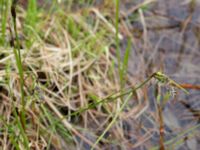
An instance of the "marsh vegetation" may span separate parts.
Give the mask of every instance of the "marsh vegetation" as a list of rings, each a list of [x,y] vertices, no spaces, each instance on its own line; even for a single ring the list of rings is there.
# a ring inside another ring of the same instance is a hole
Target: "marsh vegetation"
[[[120,150],[172,149],[183,150],[198,150],[200,146],[200,104],[199,100],[200,80],[200,11],[200,5],[199,0],[133,0],[26,0],[0,0],[0,149],[5,150],[66,150],[87,149]]]

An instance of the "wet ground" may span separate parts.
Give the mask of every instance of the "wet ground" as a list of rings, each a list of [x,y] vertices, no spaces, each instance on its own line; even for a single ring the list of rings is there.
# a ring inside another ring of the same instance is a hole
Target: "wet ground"
[[[200,13],[200,1],[190,0],[158,0],[158,1],[151,3],[147,6],[143,6],[142,13],[140,13],[136,6],[142,3],[143,1],[126,2],[122,7],[122,11],[126,13],[126,16],[130,21],[132,17],[129,28],[131,29],[135,42],[133,46],[132,54],[129,63],[129,73],[133,76],[137,76],[140,74],[150,74],[155,71],[162,70],[173,79],[179,83],[183,83],[191,86],[191,88],[186,89],[191,93],[187,95],[179,91],[177,96],[167,103],[163,109],[165,136],[165,142],[172,140],[173,142],[169,144],[171,149],[177,149],[181,150],[186,149],[195,150],[200,149],[200,100],[200,91],[199,87],[194,88],[196,85],[200,85]],[[154,135],[144,142],[146,146],[142,145],[134,148],[139,149],[148,149],[148,146],[153,147],[159,144],[159,133],[152,131],[156,125],[154,124],[148,119],[151,113],[155,111],[155,99],[153,95],[154,88],[153,86],[148,89],[148,94],[150,97],[150,106],[147,112],[141,118],[136,121],[143,121],[146,131],[141,130],[144,134],[148,134],[149,131]],[[193,131],[196,133],[180,135],[184,132],[194,127],[199,128]],[[184,144],[171,144],[177,141],[177,139],[182,139]],[[181,138],[174,139],[178,134]],[[135,7],[134,11],[129,11]],[[145,19],[142,21],[142,16]],[[140,142],[136,140],[135,143]]]

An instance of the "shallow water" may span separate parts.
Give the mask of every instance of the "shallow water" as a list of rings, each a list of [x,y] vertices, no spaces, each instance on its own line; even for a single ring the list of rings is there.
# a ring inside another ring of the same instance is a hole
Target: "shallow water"
[[[131,73],[134,77],[143,72],[150,73],[161,69],[170,77],[179,83],[188,83],[194,85],[200,85],[200,79],[200,39],[200,1],[164,0],[159,0],[142,9],[145,21],[145,29],[139,17],[131,22],[133,34],[136,32],[141,34],[141,36],[134,35],[136,41],[133,50],[129,63],[129,73]],[[200,105],[199,100],[200,94],[199,89],[187,89],[191,93],[188,95],[180,91],[179,91],[177,96],[166,104],[163,110],[165,134],[165,141],[171,140],[173,138],[186,130],[200,124],[199,123],[199,117]],[[155,99],[153,95],[154,88],[152,85],[148,91],[149,101],[150,99],[150,107],[147,112],[143,114],[144,125],[149,130],[154,129],[148,126],[152,123],[147,121],[148,113],[155,111]],[[185,140],[184,144],[174,147],[176,149],[200,149],[199,139],[199,133],[193,136],[190,140]],[[146,141],[146,145],[159,145],[159,137],[158,133],[155,133],[150,139]],[[127,6],[130,10],[130,3],[134,7],[142,1],[134,2],[129,1],[121,7],[123,12]],[[130,13],[128,18],[132,18],[133,13]],[[194,109],[199,114],[194,116]],[[144,149],[144,146],[139,146],[138,149]],[[145,71],[140,69],[141,67],[145,68]],[[187,134],[181,137],[187,138]],[[146,28],[146,35],[143,34]],[[195,132],[199,132],[198,128]]]

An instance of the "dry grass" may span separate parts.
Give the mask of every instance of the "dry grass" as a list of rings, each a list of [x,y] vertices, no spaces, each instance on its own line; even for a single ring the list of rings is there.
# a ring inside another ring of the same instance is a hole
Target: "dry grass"
[[[26,11],[20,8],[17,14],[18,15],[17,22],[18,32],[21,36],[25,27],[32,35],[25,37],[19,41],[22,45],[21,54],[24,72],[24,86],[26,105],[25,104],[27,126],[26,133],[29,140],[29,145],[31,149],[45,149],[46,147],[60,149],[66,149],[70,143],[71,147],[67,149],[74,149],[91,146],[95,141],[109,122],[114,113],[118,111],[121,102],[117,99],[116,102],[102,104],[93,109],[74,116],[69,115],[72,113],[79,110],[98,100],[94,98],[94,94],[97,98],[102,98],[116,91],[119,91],[119,85],[118,76],[115,68],[116,64],[115,56],[110,51],[109,45],[114,44],[115,28],[113,24],[96,8],[83,9],[78,12],[66,13],[62,10],[47,16],[41,12],[38,24],[36,24],[36,28],[24,25],[25,15]],[[3,133],[1,140],[2,149],[13,149],[13,142],[7,137],[11,135],[15,138],[20,137],[19,132],[15,124],[15,118],[13,115],[13,107],[19,111],[21,110],[19,76],[18,78],[15,59],[11,47],[1,47],[1,53],[6,56],[0,62],[5,67],[1,71],[1,77],[4,82],[1,86],[1,90],[6,92],[1,92],[2,103],[1,106],[1,120],[6,122],[0,125]],[[119,141],[124,138],[123,132],[120,124],[115,127],[117,130],[109,132],[104,143],[110,143],[110,139],[115,137],[115,141]],[[22,140],[16,141],[20,149],[25,149]],[[32,41],[30,48],[26,46],[26,40]],[[130,115],[137,110],[126,113]],[[121,34],[118,38],[122,38]],[[7,130],[11,128],[11,132]]]
[[[158,69],[162,68],[162,64],[152,67],[151,66],[155,61],[155,55],[161,55],[158,51],[158,47],[164,36],[159,41],[156,46],[152,45],[149,35],[148,28],[148,19],[141,8],[144,5],[151,4],[155,0],[148,0],[130,9],[127,13],[121,12],[120,17],[120,24],[118,37],[122,42],[122,51],[121,55],[124,56],[127,45],[128,37],[134,50],[130,55],[129,68],[123,77],[125,87],[121,88],[120,80],[118,71],[119,63],[116,57],[116,47],[115,40],[116,36],[115,19],[115,7],[114,3],[105,2],[102,6],[96,7],[83,8],[75,11],[71,11],[64,9],[60,4],[60,9],[48,12],[43,10],[37,12],[37,16],[36,23],[28,24],[26,16],[27,11],[20,7],[17,10],[17,28],[20,39],[22,64],[23,64],[26,119],[26,127],[25,132],[29,142],[30,149],[36,150],[54,149],[58,150],[67,149],[71,150],[76,149],[91,149],[97,140],[95,147],[97,149],[109,149],[113,148],[124,149],[132,149],[140,147],[152,147],[156,149],[160,145],[156,138],[160,133],[159,125],[161,121],[157,112],[158,110],[154,101],[153,105],[156,111],[151,111],[149,92],[153,93],[153,89],[141,88],[130,95],[128,105],[123,104],[128,96],[120,97],[111,102],[102,103],[95,105],[99,100],[113,94],[120,93],[128,87],[134,87]],[[26,149],[22,136],[17,123],[17,119],[14,113],[15,109],[18,115],[22,109],[21,102],[20,80],[17,70],[16,62],[13,52],[13,48],[9,46],[10,33],[9,31],[12,27],[11,16],[7,18],[6,45],[0,45],[0,146],[3,150],[12,149]],[[141,24],[142,30],[142,34],[134,32],[129,18],[130,12],[138,11],[137,18]],[[188,134],[192,137],[197,135],[188,131],[194,131],[200,127],[195,125],[186,129]],[[172,142],[176,146],[179,136]],[[94,104],[92,110],[86,107]],[[167,142],[162,144],[169,145],[170,140]],[[134,36],[141,36],[140,40]],[[164,129],[164,135],[168,132]],[[147,55],[151,56],[146,59]]]

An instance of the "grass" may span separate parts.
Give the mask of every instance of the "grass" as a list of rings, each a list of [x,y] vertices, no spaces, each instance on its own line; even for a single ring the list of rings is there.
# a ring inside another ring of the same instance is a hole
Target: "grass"
[[[13,51],[15,58],[17,67],[20,80],[20,86],[21,100],[21,105],[22,107],[18,114],[17,115],[17,111],[14,105],[13,106],[13,111],[16,121],[18,128],[19,129],[23,139],[23,144],[25,149],[29,149],[29,145],[28,138],[25,132],[26,130],[26,112],[25,108],[26,102],[25,104],[24,81],[24,75],[22,63],[20,48],[19,38],[18,35],[16,21],[16,4],[13,2],[11,5],[11,12],[13,24],[14,33],[14,37],[12,37],[12,38],[14,45]],[[14,142],[15,138],[14,140],[10,140],[13,142]],[[16,145],[15,143],[14,145]],[[14,40],[15,39],[17,40]]]
[[[6,26],[8,14],[9,9],[8,11],[9,6],[8,8],[9,2],[10,1],[6,1],[2,0],[1,2],[1,6],[5,5],[5,7],[3,8],[1,8],[1,14],[2,18],[1,25],[1,36],[0,41],[1,45],[4,45],[6,40],[5,38],[6,36],[5,37],[6,31]]]
[[[130,57],[134,41],[127,26],[126,21],[121,18],[120,5],[120,0],[106,2],[102,5],[106,8],[94,7],[94,1],[79,1],[77,5],[83,7],[77,10],[72,9],[75,5],[73,1],[68,1],[69,6],[65,8],[66,1],[54,1],[49,10],[42,8],[38,9],[36,0],[30,0],[26,9],[17,4],[13,4],[11,0],[1,0],[1,16],[0,63],[3,67],[0,71],[0,99],[1,106],[0,113],[0,147],[3,149],[67,149],[110,149],[113,145],[121,149],[129,146],[134,147],[128,137],[130,131],[126,132],[125,123],[133,120],[137,121],[148,110],[148,103],[145,92],[146,88],[153,79],[165,86],[173,86],[187,92],[181,86],[166,75],[160,72],[153,73],[149,75],[142,74],[142,68],[135,80],[129,73],[128,70],[130,62]],[[121,51],[121,41],[125,37],[127,42],[124,52]],[[142,135],[137,139],[141,138],[142,144],[138,142],[134,145],[140,145],[145,144],[146,137]],[[161,143],[163,147],[168,146],[171,141],[165,141],[163,136]],[[159,125],[155,118],[148,117],[148,119]],[[126,29],[126,35],[121,34],[122,27]],[[165,96],[165,103],[169,102],[169,97]],[[141,128],[148,133],[147,129],[141,125],[139,128]],[[156,131],[160,129],[155,125]],[[159,146],[151,146],[156,149]],[[195,131],[197,127],[190,130]],[[177,141],[177,146],[181,143]],[[174,139],[175,142],[179,137]]]

